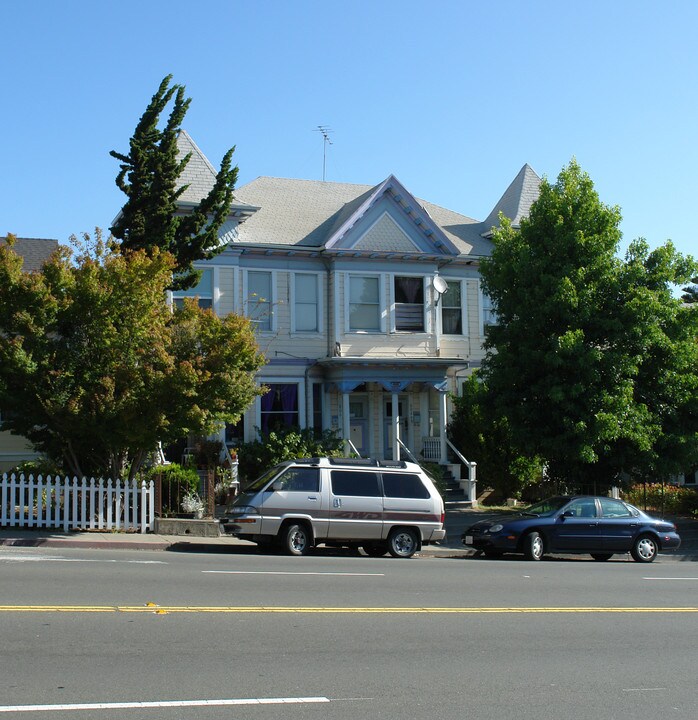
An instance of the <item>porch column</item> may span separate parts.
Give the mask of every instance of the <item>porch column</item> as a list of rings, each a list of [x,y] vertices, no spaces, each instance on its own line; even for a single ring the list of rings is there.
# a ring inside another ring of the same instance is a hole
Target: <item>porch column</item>
[[[440,457],[439,464],[444,465],[448,464],[447,446],[446,439],[447,435],[446,431],[447,415],[447,391],[444,389],[439,391],[439,423],[440,433],[439,437],[440,441]]]
[[[399,397],[397,392],[393,392],[391,396],[392,410],[392,415],[391,419],[392,427],[392,456],[394,460],[398,460],[400,457],[400,447],[399,443],[400,437]]]

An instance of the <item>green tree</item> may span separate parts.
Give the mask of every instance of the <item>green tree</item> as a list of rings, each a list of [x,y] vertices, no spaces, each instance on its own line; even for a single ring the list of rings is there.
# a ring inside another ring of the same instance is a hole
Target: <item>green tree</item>
[[[129,466],[131,478],[159,441],[171,442],[188,434],[207,434],[226,422],[236,422],[258,392],[253,377],[263,362],[249,321],[233,314],[222,319],[190,302],[174,314],[167,305],[165,290],[171,282],[175,260],[169,253],[136,251],[123,255],[114,242],[103,242],[99,231],[93,241],[87,235],[74,253],[66,247],[37,273],[22,273],[22,260],[9,246],[0,248],[0,406],[10,412],[5,427],[29,439],[35,447],[76,475],[119,475]]]
[[[494,489],[498,500],[509,498],[519,498],[526,487],[541,480],[543,469],[540,460],[524,456],[512,441],[508,420],[494,414],[494,404],[487,385],[479,380],[478,373],[473,373],[463,385],[462,395],[453,397],[454,410],[448,424],[448,437],[468,458],[477,460],[477,475],[480,484]]]
[[[213,187],[205,199],[185,213],[178,213],[178,200],[187,187],[180,185],[180,177],[191,156],[178,157],[177,137],[191,100],[185,97],[185,87],[177,84],[170,86],[172,76],[168,75],[163,80],[137,125],[130,142],[130,149],[127,155],[113,151],[109,153],[122,163],[115,182],[128,198],[110,231],[121,241],[123,250],[156,249],[172,253],[176,260],[173,288],[184,289],[195,286],[201,274],[191,266],[193,262],[212,258],[224,249],[219,239],[218,232],[231,207],[238,168],[231,165],[234,146],[225,154]],[[160,117],[171,101],[173,106],[163,129],[158,128]]]
[[[678,255],[669,244],[655,253],[646,253],[640,244],[633,245],[625,262],[618,258],[620,211],[601,202],[588,175],[573,160],[560,174],[555,185],[545,181],[527,219],[517,231],[504,219],[495,234],[492,256],[482,262],[482,282],[498,313],[499,324],[488,329],[483,375],[496,405],[496,414],[508,418],[514,444],[526,455],[543,457],[553,477],[580,484],[615,482],[621,470],[650,471],[649,458],[658,456],[668,431],[667,418],[658,417],[663,398],[685,397],[678,386],[691,387],[693,379],[680,379],[653,366],[653,351],[672,353],[672,343],[682,335],[687,316],[679,311],[680,302],[670,297],[669,284],[685,282],[695,271],[695,263]],[[685,440],[696,433],[694,422],[678,430]]]

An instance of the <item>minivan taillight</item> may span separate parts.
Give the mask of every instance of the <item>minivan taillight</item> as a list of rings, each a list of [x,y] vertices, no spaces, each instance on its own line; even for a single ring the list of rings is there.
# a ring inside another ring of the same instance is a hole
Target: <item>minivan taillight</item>
[[[445,512],[442,512],[440,517],[441,517],[440,521],[442,525],[445,523]]]

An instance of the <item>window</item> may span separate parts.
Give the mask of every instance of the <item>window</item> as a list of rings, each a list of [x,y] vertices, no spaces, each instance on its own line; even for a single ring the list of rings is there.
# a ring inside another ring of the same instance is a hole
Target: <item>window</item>
[[[331,477],[332,493],[335,495],[373,497],[381,496],[377,472],[357,471],[349,470],[345,471],[341,470],[336,470],[331,472]]]
[[[424,332],[424,281],[422,277],[406,277],[396,276],[394,280],[395,300],[395,331]]]
[[[574,517],[583,518],[595,518],[597,515],[596,505],[594,499],[580,499],[571,502],[565,509],[565,513],[572,512]]]
[[[606,518],[626,518],[633,517],[632,513],[624,503],[615,499],[602,497],[600,500],[603,516]]]
[[[481,292],[480,297],[481,301],[482,323],[483,335],[486,328],[491,325],[496,325],[498,321],[496,313],[493,308],[491,300],[484,292]]]
[[[314,274],[305,274],[295,273],[294,278],[294,331],[301,332],[319,332],[318,277]]]
[[[447,281],[447,289],[441,298],[442,334],[450,334],[459,335],[463,334],[462,307],[462,293],[460,281]]]
[[[261,409],[260,422],[261,433],[265,435],[274,430],[282,428],[299,427],[299,401],[297,384],[287,384],[273,383],[268,385],[270,391],[260,398]]]
[[[248,315],[260,331],[272,331],[272,316],[271,312],[272,298],[272,272],[267,272],[249,271],[247,277],[247,299]]]
[[[282,486],[280,491],[297,492],[319,492],[320,488],[320,474],[318,468],[306,468],[297,467],[290,468],[281,475],[275,482],[280,482]]]
[[[382,477],[383,481],[384,490],[386,497],[427,499],[430,497],[429,492],[422,482],[419,476],[415,474],[399,473],[383,473]]]
[[[209,268],[203,271],[199,283],[195,286],[187,290],[177,290],[172,292],[173,302],[176,307],[182,307],[184,302],[184,297],[197,298],[199,307],[208,309],[212,308],[213,302],[213,270]]]
[[[349,330],[354,331],[380,331],[380,303],[379,278],[366,276],[349,276]]]

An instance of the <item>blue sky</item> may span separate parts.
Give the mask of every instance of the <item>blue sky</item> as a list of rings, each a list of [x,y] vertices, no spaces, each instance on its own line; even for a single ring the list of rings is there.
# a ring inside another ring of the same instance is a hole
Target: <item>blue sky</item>
[[[698,188],[698,41],[698,3],[693,1],[597,0],[578,1],[438,0],[383,2],[375,0],[138,0],[60,0],[0,0],[3,21],[0,204],[0,234],[67,239],[70,234],[109,226],[124,198],[113,182],[119,166],[108,150],[126,151],[133,128],[162,78],[171,72],[193,100],[183,126],[216,167],[227,148],[235,144],[240,186],[261,175],[320,180],[323,168],[323,140],[314,128],[329,125],[333,144],[327,148],[327,181],[376,184],[393,173],[415,196],[483,220],[525,162],[552,180],[573,156],[590,175],[604,203],[622,207],[624,244],[641,235],[653,248],[670,238],[682,252],[698,255],[694,214]]]

